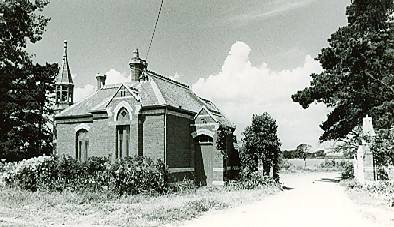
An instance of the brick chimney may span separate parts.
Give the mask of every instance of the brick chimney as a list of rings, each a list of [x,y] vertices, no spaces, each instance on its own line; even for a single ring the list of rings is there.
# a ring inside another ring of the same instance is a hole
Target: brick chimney
[[[95,89],[99,90],[105,85],[106,77],[106,75],[102,75],[99,73],[97,73],[96,76],[97,84],[97,88]]]
[[[147,68],[147,64],[145,60],[142,60],[139,56],[138,48],[133,51],[132,57],[129,63],[130,68],[131,72],[131,80],[138,81],[144,80],[148,79],[143,74],[144,70]]]

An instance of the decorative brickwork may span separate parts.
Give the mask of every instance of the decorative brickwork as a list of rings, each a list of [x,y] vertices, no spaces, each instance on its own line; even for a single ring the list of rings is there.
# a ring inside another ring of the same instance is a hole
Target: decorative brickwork
[[[216,149],[217,131],[220,125],[232,127],[230,122],[223,116],[213,103],[195,95],[188,86],[146,70],[135,71],[137,62],[131,61],[134,80],[126,83],[114,85],[105,85],[105,77],[101,75],[96,92],[84,100],[67,108],[55,116],[57,128],[57,154],[75,157],[80,146],[76,139],[78,130],[84,130],[84,144],[83,151],[88,150],[87,156],[102,156],[109,157],[113,160],[130,155],[141,155],[156,159],[160,159],[165,162],[173,176],[172,180],[181,180],[185,177],[195,179],[203,185],[220,184],[234,175],[231,171],[237,171],[232,167],[238,165],[239,158],[230,140],[225,152]]]

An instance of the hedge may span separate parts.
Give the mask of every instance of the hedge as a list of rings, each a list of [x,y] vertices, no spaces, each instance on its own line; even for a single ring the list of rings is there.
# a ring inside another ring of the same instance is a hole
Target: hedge
[[[70,157],[57,158],[48,156],[42,156],[15,163],[8,163],[0,167],[0,181],[5,185],[33,191],[41,190],[52,191],[60,191],[67,190],[72,191],[95,190],[110,190],[120,195],[127,194],[152,193],[165,193],[169,188],[167,182],[168,172],[164,163],[160,160],[154,161],[147,157],[130,157],[111,163],[107,158],[99,157],[91,157],[85,162],[80,162]]]

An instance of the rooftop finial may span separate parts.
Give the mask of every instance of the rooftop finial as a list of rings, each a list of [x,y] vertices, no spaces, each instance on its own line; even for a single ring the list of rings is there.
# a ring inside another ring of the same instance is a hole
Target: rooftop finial
[[[67,40],[64,40],[64,53],[63,57],[66,57],[67,55]]]
[[[139,52],[137,47],[133,52],[133,58],[138,59],[139,57]]]

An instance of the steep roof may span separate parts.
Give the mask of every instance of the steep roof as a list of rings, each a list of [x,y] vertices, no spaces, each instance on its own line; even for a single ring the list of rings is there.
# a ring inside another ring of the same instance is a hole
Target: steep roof
[[[147,75],[149,79],[145,81],[134,81],[126,83],[106,85],[96,92],[82,101],[71,106],[59,113],[56,117],[66,117],[87,115],[94,111],[105,110],[106,106],[122,85],[123,85],[132,90],[136,90],[140,99],[140,103],[142,107],[157,106],[170,106],[191,112],[198,113],[204,105],[211,112],[220,124],[234,127],[231,123],[211,101],[199,97],[191,90],[189,86],[163,76],[157,74],[148,70]]]
[[[67,57],[67,41],[64,41],[64,52],[63,56],[62,65],[59,74],[57,75],[55,83],[58,84],[73,84],[73,82]]]

